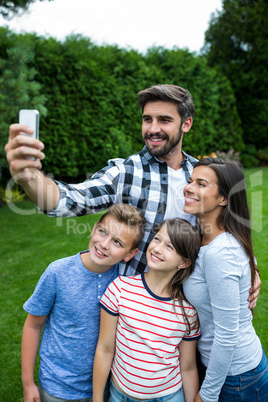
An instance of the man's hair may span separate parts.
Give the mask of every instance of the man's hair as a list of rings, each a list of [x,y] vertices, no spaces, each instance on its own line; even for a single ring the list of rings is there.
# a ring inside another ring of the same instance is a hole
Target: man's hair
[[[137,248],[143,237],[145,232],[146,220],[142,212],[133,206],[128,204],[119,203],[111,206],[102,216],[99,221],[100,224],[106,216],[112,217],[120,223],[124,224],[131,228],[136,230],[136,235],[133,240],[132,249]]]
[[[188,90],[178,86],[167,84],[163,84],[161,85],[156,85],[144,90],[138,92],[137,97],[139,107],[144,111],[145,105],[149,102],[154,102],[158,101],[171,102],[175,103],[177,105],[177,109],[182,121],[182,123],[189,117],[193,118],[195,113],[195,109],[192,97]]]

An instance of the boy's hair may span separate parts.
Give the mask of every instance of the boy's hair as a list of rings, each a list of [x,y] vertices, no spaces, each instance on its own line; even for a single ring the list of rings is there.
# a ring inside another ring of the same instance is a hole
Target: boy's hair
[[[112,217],[120,223],[124,224],[131,228],[136,230],[136,235],[133,240],[132,249],[137,248],[143,237],[145,232],[146,220],[142,212],[133,206],[128,204],[119,203],[111,206],[102,216],[99,221],[100,224],[106,216]]]
[[[138,104],[142,111],[143,112],[145,105],[149,102],[163,101],[166,102],[172,102],[177,105],[177,109],[179,114],[181,118],[182,124],[189,117],[193,118],[195,113],[195,109],[192,97],[189,91],[181,87],[175,85],[165,84],[156,85],[141,91],[137,95]]]
[[[164,226],[166,226],[170,240],[176,251],[179,255],[190,262],[190,264],[187,268],[179,269],[171,280],[169,289],[171,298],[175,301],[178,300],[181,305],[186,323],[190,334],[191,326],[184,308],[183,301],[184,300],[191,305],[184,295],[182,283],[191,275],[194,270],[195,264],[201,244],[201,238],[199,233],[196,228],[187,221],[179,218],[174,219],[168,219],[162,222],[156,229],[155,234]],[[196,323],[193,323],[193,328],[198,328],[198,317]]]

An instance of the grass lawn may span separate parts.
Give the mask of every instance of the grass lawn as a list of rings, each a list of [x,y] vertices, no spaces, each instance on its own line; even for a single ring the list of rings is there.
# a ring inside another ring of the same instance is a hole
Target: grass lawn
[[[262,342],[266,354],[268,354],[268,273],[267,269],[268,263],[268,167],[262,168],[246,169],[246,175],[248,199],[251,209],[253,246],[259,269],[261,273],[262,286],[260,295],[258,299],[258,303],[255,309],[255,317],[253,323],[256,331]]]
[[[1,253],[0,269],[1,281],[0,304],[1,310],[0,333],[0,402],[13,402],[22,401],[22,388],[20,378],[20,352],[21,332],[27,313],[22,309],[23,304],[32,293],[39,278],[51,261],[74,254],[79,251],[87,249],[90,233],[99,215],[86,216],[80,218],[58,219],[52,219],[36,211],[31,203],[18,203],[15,211],[6,206],[0,209],[0,215],[2,232],[0,233]],[[266,268],[268,257],[267,233],[268,229],[268,168],[261,169],[250,169],[246,170],[249,200],[252,206],[253,222],[253,236],[255,253],[258,261],[258,265],[261,272],[262,287],[255,313],[254,324],[256,331],[260,337],[267,354],[268,352],[268,320],[267,316],[268,306],[268,274]],[[38,370],[35,370],[37,380]]]

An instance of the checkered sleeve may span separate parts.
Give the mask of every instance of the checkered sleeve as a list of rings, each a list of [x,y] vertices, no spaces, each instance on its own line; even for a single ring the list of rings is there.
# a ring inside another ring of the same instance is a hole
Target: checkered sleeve
[[[109,161],[107,166],[96,173],[89,179],[79,184],[69,184],[62,182],[55,181],[60,191],[60,199],[56,208],[51,211],[41,211],[52,217],[72,217],[85,215],[95,213],[107,209],[111,204],[122,202],[122,190],[125,176],[123,159]]]

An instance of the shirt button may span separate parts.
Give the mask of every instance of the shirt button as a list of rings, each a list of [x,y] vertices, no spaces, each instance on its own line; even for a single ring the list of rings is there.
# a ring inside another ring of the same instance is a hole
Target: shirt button
[[[98,285],[98,288],[102,287],[100,286],[102,285]]]
[[[100,299],[100,296],[98,296],[98,299]]]
[[[103,275],[99,274],[99,278],[100,277]]]

